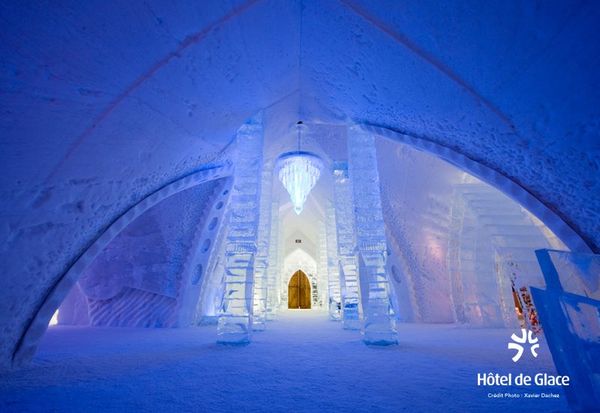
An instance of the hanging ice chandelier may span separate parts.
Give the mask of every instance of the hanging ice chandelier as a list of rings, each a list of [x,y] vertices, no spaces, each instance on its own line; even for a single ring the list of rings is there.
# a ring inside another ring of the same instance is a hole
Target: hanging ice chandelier
[[[302,151],[287,152],[278,158],[278,166],[279,168],[278,177],[289,194],[295,211],[298,215],[302,212],[304,204],[310,192],[320,177],[322,167],[322,163],[319,157],[311,153]]]
[[[321,159],[316,155],[312,153],[300,150],[301,140],[301,131],[302,123],[298,122],[298,150],[282,154],[277,161],[278,177],[289,194],[295,211],[298,215],[302,212],[306,199],[320,177],[321,170],[323,166]]]

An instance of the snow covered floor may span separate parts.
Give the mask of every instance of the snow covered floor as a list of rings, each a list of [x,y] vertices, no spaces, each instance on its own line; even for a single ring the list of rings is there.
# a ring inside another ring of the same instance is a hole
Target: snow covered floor
[[[0,376],[0,412],[87,412],[91,411],[220,412],[234,411],[251,412],[370,412],[567,411],[566,400],[561,392],[560,399],[490,399],[487,394],[499,390],[476,386],[477,372],[521,373],[553,372],[553,366],[546,346],[542,343],[539,357],[534,360],[527,354],[516,364],[511,361],[512,354],[506,347],[511,332],[503,329],[469,329],[448,325],[399,325],[401,345],[387,348],[369,348],[362,343],[358,332],[345,331],[320,311],[295,311],[282,312],[280,320],[268,324],[268,330],[254,335],[254,343],[244,347],[217,346],[214,326],[191,329],[131,329],[54,327],[49,330],[32,365]],[[516,393],[524,393],[523,388],[513,388]],[[544,387],[536,391],[551,391]]]

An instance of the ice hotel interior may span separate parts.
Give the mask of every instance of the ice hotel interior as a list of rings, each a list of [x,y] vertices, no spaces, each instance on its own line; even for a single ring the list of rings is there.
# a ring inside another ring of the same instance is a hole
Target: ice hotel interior
[[[438,0],[101,0],[75,1],[0,0],[0,412],[600,412],[600,2],[567,0],[442,1]]]

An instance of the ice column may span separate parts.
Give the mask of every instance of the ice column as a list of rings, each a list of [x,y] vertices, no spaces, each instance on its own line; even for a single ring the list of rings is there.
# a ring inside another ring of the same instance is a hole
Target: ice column
[[[287,280],[283,272],[283,267],[285,255],[284,254],[284,240],[280,230],[278,238],[277,251],[278,256],[277,279],[277,294],[279,306],[284,302],[284,296],[287,297]]]
[[[329,300],[328,307],[329,315],[332,320],[341,320],[341,302],[340,279],[338,259],[335,210],[333,205],[330,202],[327,207],[326,216],[326,240],[327,262],[328,286],[328,292]]]
[[[337,228],[338,253],[340,273],[340,282],[342,286],[342,316],[344,329],[359,330],[361,326],[359,306],[360,302],[356,248],[355,228],[352,186],[348,174],[348,167],[346,163],[337,163],[333,169],[334,181],[335,212]]]
[[[262,159],[262,123],[254,119],[243,125],[238,131],[236,141],[235,166],[235,173],[230,202],[230,210],[228,231],[226,239],[225,262],[225,288],[217,331],[219,343],[230,344],[244,344],[249,342],[252,328],[254,262],[257,249],[257,235],[259,212],[260,175]]]
[[[268,278],[267,285],[268,290],[267,295],[267,310],[266,317],[268,321],[274,320],[279,306],[279,229],[279,202],[274,200],[271,204],[271,217],[270,234],[268,260],[269,258],[269,265],[267,271],[267,276]]]
[[[272,164],[265,164],[262,172],[261,181],[261,190],[259,214],[260,213],[258,232],[258,245],[255,264],[254,281],[253,323],[253,329],[256,331],[264,330],[265,326],[267,307],[268,280],[269,254],[271,218],[271,210],[272,176],[273,168]]]
[[[325,222],[318,220],[318,226],[319,230],[318,235],[318,250],[317,273],[318,291],[319,293],[320,303],[326,303],[325,299],[329,300],[328,278],[327,251],[326,229]]]
[[[357,244],[360,261],[360,282],[365,287],[361,290],[364,324],[363,330],[364,340],[367,344],[387,345],[397,343],[397,334],[390,299],[390,286],[385,265],[386,261],[387,247],[381,202],[380,186],[374,137],[370,134],[363,131],[357,127],[349,128],[348,140],[349,174],[351,179],[354,195],[354,208],[355,212]]]

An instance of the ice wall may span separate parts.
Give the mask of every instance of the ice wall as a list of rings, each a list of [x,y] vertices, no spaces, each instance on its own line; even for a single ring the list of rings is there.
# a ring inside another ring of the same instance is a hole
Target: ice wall
[[[452,202],[447,263],[452,285],[453,300],[455,307],[455,316],[458,322],[467,322],[472,325],[518,327],[519,323],[515,313],[515,294],[521,308],[522,326],[538,332],[539,328],[534,309],[527,306],[531,296],[529,286],[543,286],[543,279],[533,251],[538,248],[550,247],[551,242],[541,228],[522,207],[494,188],[464,174],[461,184],[454,184]]]
[[[84,273],[71,294],[76,297],[77,291],[86,298],[88,308],[82,308],[77,300],[67,300],[59,309],[59,324],[71,324],[61,314],[73,314],[74,322],[86,319],[78,312],[85,311],[89,316],[89,324],[96,326],[165,327],[178,326],[179,314],[189,281],[189,275],[185,271],[187,258],[196,252],[191,249],[210,249],[210,244],[199,245],[194,239],[195,234],[202,231],[213,200],[223,186],[223,182],[215,181],[181,192],[165,200],[149,210],[129,225],[100,253]],[[196,268],[197,262],[190,265]]]
[[[526,303],[530,299],[529,286],[543,286],[544,282],[535,258],[535,249],[548,247],[557,241],[555,236],[538,221],[534,220],[523,208],[495,189],[466,174],[457,168],[432,156],[403,145],[380,139],[377,145],[384,215],[387,227],[390,250],[388,264],[397,295],[401,319],[407,321],[438,322],[462,322],[477,326],[517,326],[519,321],[515,312],[513,287],[524,309],[523,322],[531,328],[530,313]]]
[[[408,289],[405,294],[413,295],[414,320],[424,322],[453,322],[452,290],[447,263],[452,192],[453,184],[460,182],[461,172],[433,157],[392,142],[377,140],[377,147],[382,195],[383,214],[390,238],[391,258],[398,261],[397,270],[399,282],[393,277],[396,283]]]

